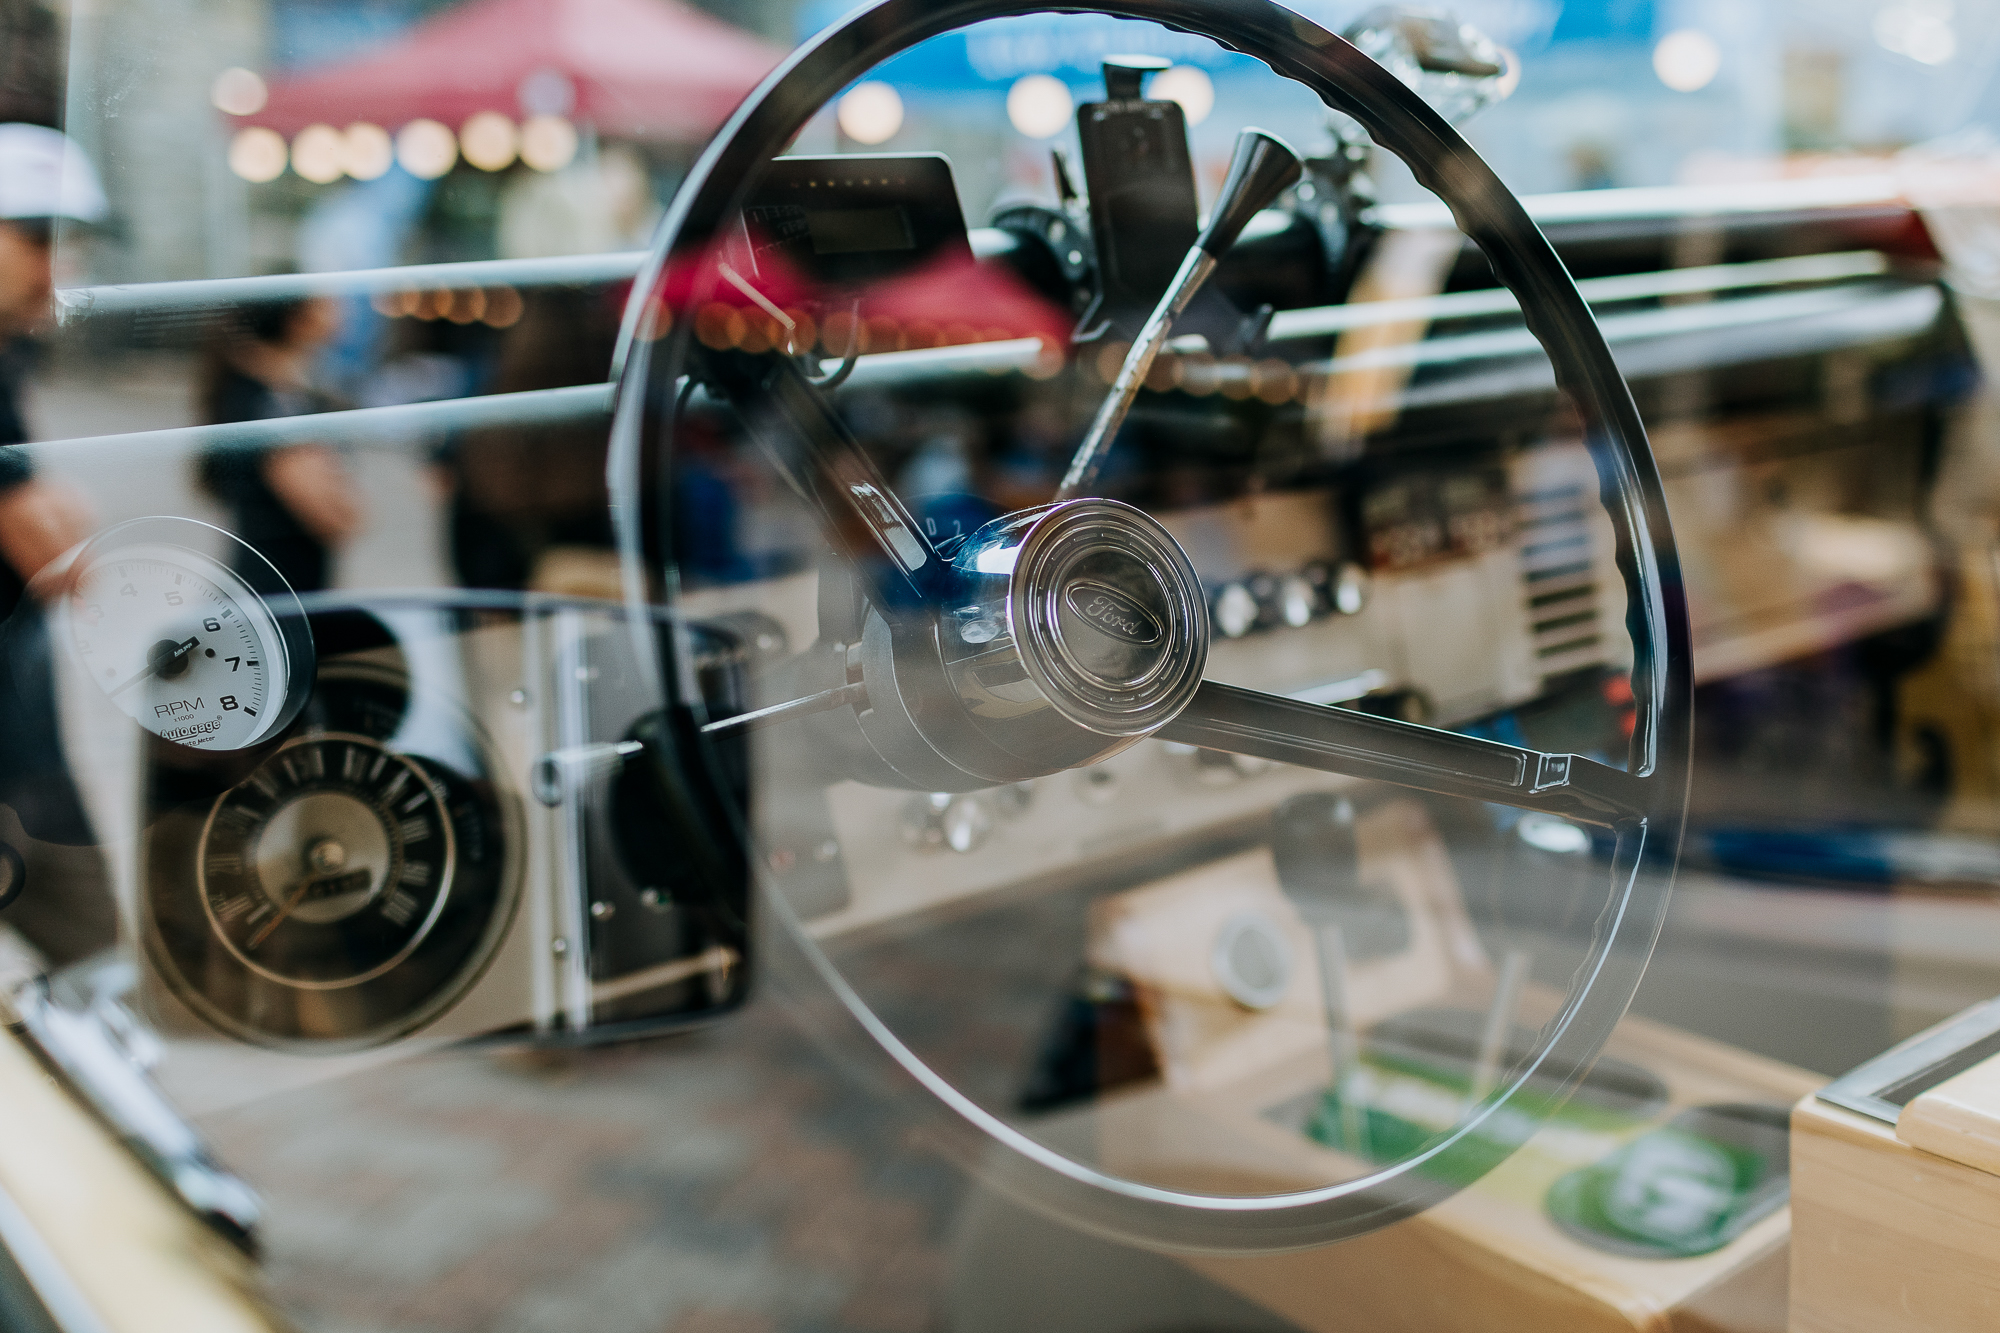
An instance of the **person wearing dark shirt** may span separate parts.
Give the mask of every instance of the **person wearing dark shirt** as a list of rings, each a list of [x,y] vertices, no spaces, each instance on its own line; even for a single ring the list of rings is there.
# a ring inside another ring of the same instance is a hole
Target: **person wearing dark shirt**
[[[243,541],[266,557],[295,592],[311,592],[329,587],[333,552],[360,527],[362,515],[358,492],[337,451],[325,444],[305,443],[270,448],[230,447],[210,451],[200,463],[203,484],[229,510],[229,526]],[[200,394],[203,420],[215,424],[301,416],[326,409],[327,402],[310,388],[311,357],[335,332],[336,318],[332,302],[318,298],[240,308],[230,334],[210,349]],[[269,571],[257,564],[237,571],[258,591],[268,592]]]
[[[29,334],[48,318],[53,295],[52,243],[54,226],[60,218],[91,223],[106,214],[104,197],[91,167],[77,146],[57,131],[36,125],[0,124],[0,619],[11,613],[25,585],[44,565],[86,537],[92,526],[89,508],[71,487],[37,475],[23,444],[30,438],[20,405],[20,386],[29,362]]]
[[[594,552],[605,557],[604,563],[584,562],[592,571],[615,568],[605,481],[607,430],[601,424],[580,426],[488,427],[458,435],[432,458],[449,501],[448,546],[458,578],[465,588],[578,590],[575,569],[564,575],[550,561],[551,554]],[[487,392],[503,394],[598,382],[608,373],[617,340],[617,312],[594,293],[542,288],[527,294],[522,315],[505,334]],[[582,582],[601,586],[592,572]]]
[[[25,444],[29,437],[19,391],[29,365],[30,335],[48,319],[53,303],[53,235],[58,220],[94,222],[107,212],[102,191],[82,150],[60,133],[39,125],[3,124],[0,128],[0,620],[12,621],[29,579],[89,535],[95,524],[84,498],[66,483],[37,474]],[[64,762],[46,638],[25,628],[0,657],[0,804],[10,807],[25,833],[37,841],[82,845],[92,838],[92,828]],[[31,892],[9,910],[9,924],[54,957],[73,957],[110,941],[115,920],[107,895],[80,911],[83,899],[39,900]],[[29,886],[38,882],[43,853],[33,842],[24,844]]]

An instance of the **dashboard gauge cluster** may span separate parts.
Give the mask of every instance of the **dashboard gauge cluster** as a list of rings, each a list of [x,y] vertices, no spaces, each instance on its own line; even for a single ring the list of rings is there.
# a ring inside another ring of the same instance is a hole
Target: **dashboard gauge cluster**
[[[1441,560],[1474,558],[1504,546],[1513,536],[1512,505],[1506,469],[1496,466],[1407,474],[1382,480],[1368,489],[1359,507],[1370,568],[1379,571],[1415,569]]]
[[[447,1006],[486,968],[514,914],[519,889],[508,872],[509,819],[476,724],[444,703],[419,697],[393,669],[336,664],[323,671],[296,730],[238,783],[169,811],[152,829],[146,898],[154,960],[177,997],[213,1026],[255,1043],[367,1044],[416,1029]],[[441,747],[419,739],[444,720],[469,744]]]
[[[1348,494],[1332,489],[1304,490],[1168,511],[1161,519],[1185,548],[1205,586],[1213,632],[1208,673],[1237,685],[1417,723],[1451,726],[1536,698],[1558,674],[1604,663],[1612,646],[1601,634],[1590,653],[1545,653],[1534,617],[1549,597],[1542,567],[1554,559],[1586,570],[1575,597],[1558,604],[1572,643],[1582,623],[1616,625],[1619,608],[1598,602],[1615,577],[1608,534],[1537,496],[1583,494],[1591,485],[1588,457],[1576,446],[1525,449],[1504,469],[1476,464],[1373,479]],[[897,912],[1004,891],[1105,857],[1121,861],[1254,822],[1287,800],[1323,792],[1337,780],[1267,759],[1158,740],[1075,772],[969,792],[909,792],[850,786],[828,793],[775,791],[785,760],[780,748],[763,759],[768,810],[783,809],[798,828],[777,828],[772,814],[760,812],[766,854],[793,879],[811,867],[841,882],[828,892],[786,897],[828,937],[866,928]],[[1431,533],[1425,558],[1371,573],[1357,557],[1389,514],[1422,517]],[[829,818],[808,820],[804,813],[824,807]]]
[[[631,784],[617,777],[633,731],[658,710],[622,611],[599,602],[429,593],[404,598],[316,595],[307,611],[318,645],[317,672],[284,725],[222,765],[175,763],[163,737],[153,746],[142,847],[141,921],[162,1024],[175,1033],[220,1033],[247,1044],[315,1054],[379,1046],[399,1038],[633,1030],[709,1011],[741,994],[744,908],[703,900],[684,884],[689,869],[670,854],[646,858],[630,827],[658,825],[658,807],[628,810]],[[707,645],[704,685],[725,694],[750,660],[782,646],[783,630],[764,618],[690,629]],[[800,869],[824,877],[840,867],[822,854]]]

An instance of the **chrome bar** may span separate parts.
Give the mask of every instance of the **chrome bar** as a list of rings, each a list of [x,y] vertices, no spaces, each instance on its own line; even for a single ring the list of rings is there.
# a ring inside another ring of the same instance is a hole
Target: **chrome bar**
[[[1628,219],[1688,218],[1700,219],[1840,208],[1909,206],[1894,175],[1861,176],[1807,178],[1739,184],[1684,187],[1630,187],[1521,196],[1520,201],[1536,225]],[[1449,211],[1440,201],[1380,205],[1369,214],[1369,220],[1388,229],[1456,229]]]
[[[210,307],[321,296],[371,295],[382,292],[508,287],[521,288],[607,284],[634,278],[647,256],[642,252],[619,252],[607,254],[401,266],[388,268],[70,288],[55,293],[59,320],[65,325],[96,315]]]
[[[1582,280],[1575,283],[1579,294],[1592,306],[1681,295],[1694,295],[1800,283],[1831,282],[1879,275],[1888,271],[1888,259],[1878,251],[1854,251],[1732,264],[1715,265]],[[1269,342],[1331,335],[1356,328],[1411,321],[1431,322],[1514,313],[1519,306],[1512,292],[1500,287],[1421,298],[1304,308],[1279,312],[1269,321]]]
[[[838,686],[809,695],[706,723],[700,729],[705,736],[735,731],[755,729],[795,717],[809,715],[851,705],[858,709],[865,709],[868,695],[865,686],[859,682]]]
[[[63,323],[100,314],[222,305],[320,295],[366,295],[382,291],[451,290],[504,285],[518,287],[607,283],[636,277],[647,256],[639,251],[594,255],[405,266],[379,269],[98,286],[59,290],[56,299]],[[1903,203],[1901,191],[1891,176],[1808,179],[1715,187],[1631,188],[1559,193],[1522,197],[1528,213],[1539,224],[1579,221],[1682,216],[1695,218]],[[1391,229],[1443,228],[1454,225],[1442,203],[1380,205],[1370,216],[1373,223]],[[975,251],[996,253],[1005,246],[986,228],[974,233]]]
[[[453,431],[500,427],[547,426],[609,420],[616,386],[598,384],[252,421],[40,442],[27,447],[37,451],[74,451],[100,447],[142,445],[183,452],[263,448],[304,442],[404,449]]]
[[[454,430],[563,424],[608,419],[616,386],[599,384],[257,421],[42,442],[30,448],[75,450],[122,442],[188,450],[266,447],[304,441],[401,448]],[[1843,313],[1868,298],[1867,289],[1844,286],[1605,316],[1600,325],[1611,344]],[[1739,270],[1719,281],[1695,269],[1582,282],[1578,289],[1601,301],[1641,299],[1640,283],[1651,284],[1642,295],[1734,289],[1880,273],[1886,261],[1872,251],[1716,267]],[[1056,370],[1054,350],[1036,338],[862,356],[848,384],[853,387],[885,387],[953,374],[1039,373]],[[1298,367],[1302,374],[1323,374],[1385,366],[1454,363],[1530,355],[1541,349],[1525,328],[1432,338]],[[1354,323],[1438,317],[1442,303],[1460,301],[1448,310],[1462,314],[1472,298],[1489,303],[1481,312],[1502,313],[1513,308],[1511,293],[1498,289],[1416,301],[1384,302],[1381,316]],[[1935,317],[1937,295],[1928,288],[1916,307],[1884,309],[1884,319],[1899,331],[1916,331]],[[1371,308],[1357,305],[1286,313],[1317,318]]]
[[[1038,338],[1029,337],[860,356],[842,387],[881,387],[929,380],[944,374],[1004,373],[1010,371],[1026,371],[1046,365],[1051,374],[1062,366],[1061,351]],[[833,374],[842,363],[834,358],[821,361],[822,373]]]
[[[1934,288],[1911,288],[1919,296],[1914,302],[1888,301],[1864,288],[1844,286],[1610,315],[1597,321],[1607,343],[1614,347],[1646,340],[1849,313],[1874,301],[1882,305],[1882,336],[1919,331],[1934,319],[1940,299]],[[1299,374],[1333,374],[1356,370],[1466,363],[1541,353],[1541,344],[1525,327],[1424,339],[1296,367]]]
[[[1934,288],[1915,287],[1886,294],[1877,286],[1850,280],[1881,275],[1887,262],[1873,251],[1715,267],[1741,271],[1716,277],[1709,271],[1692,269],[1579,282],[1578,289],[1597,305],[1667,295],[1736,290],[1812,281],[1829,285],[1793,292],[1752,295],[1733,300],[1606,314],[1598,320],[1608,343],[1615,347],[1659,338],[1849,313],[1871,306],[1880,310],[1883,336],[1920,331],[1935,318],[1939,298]],[[1052,350],[1033,338],[863,357],[848,384],[854,387],[887,387],[953,373],[1027,371],[1050,363]],[[1384,367],[1466,363],[1532,355],[1543,350],[1531,332],[1519,326],[1484,332],[1434,336],[1294,367],[1304,376]],[[1338,318],[1354,313],[1350,326],[1463,316],[1477,304],[1476,314],[1504,314],[1518,309],[1510,291],[1495,289],[1432,298],[1285,312],[1272,318],[1274,341],[1280,320],[1292,315],[1327,321],[1311,331],[1284,334],[1296,338],[1334,331]]]

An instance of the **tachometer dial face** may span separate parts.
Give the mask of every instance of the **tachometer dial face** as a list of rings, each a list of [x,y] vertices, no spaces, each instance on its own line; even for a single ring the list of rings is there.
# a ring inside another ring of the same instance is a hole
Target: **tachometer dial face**
[[[240,750],[275,735],[297,713],[311,670],[311,642],[296,600],[273,570],[262,570],[280,588],[278,609],[233,569],[194,547],[222,545],[240,567],[263,568],[263,557],[224,532],[189,520],[151,519],[113,529],[84,549],[77,576],[60,605],[61,634],[77,667],[124,713],[161,739],[202,751]]]
[[[198,850],[197,876],[210,925],[236,958],[254,972],[287,986],[320,989],[350,986],[379,975],[409,956],[435,922],[451,885],[457,847],[443,792],[414,761],[362,736],[338,733],[305,737],[287,745],[214,806]]]
[[[298,731],[240,782],[206,799],[168,811],[156,820],[146,850],[151,953],[174,992],[205,1020],[233,1036],[268,1044],[350,1047],[371,1044],[421,1027],[449,1009],[483,971],[505,934],[519,895],[509,838],[511,806],[498,789],[474,724],[454,707],[411,691],[398,673],[338,664],[321,671]]]

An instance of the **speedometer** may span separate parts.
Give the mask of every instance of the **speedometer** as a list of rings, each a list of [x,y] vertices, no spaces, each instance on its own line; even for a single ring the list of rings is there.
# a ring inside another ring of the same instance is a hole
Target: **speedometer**
[[[144,902],[152,957],[174,993],[199,1017],[222,1032],[260,1044],[324,1049],[370,1045],[422,1027],[456,1003],[492,960],[512,920],[519,893],[513,806],[501,789],[483,732],[456,705],[412,686],[401,672],[373,664],[341,660],[320,670],[312,699],[283,742],[244,773],[230,772],[223,787],[182,787],[147,832]]]
[[[271,980],[302,989],[331,989],[357,984],[387,971],[417,949],[441,911],[454,869],[455,838],[444,790],[415,760],[356,733],[323,733],[294,740],[215,805],[200,841],[195,869],[212,930],[242,965]]]
[[[163,740],[200,750],[241,750],[276,734],[302,706],[313,667],[312,643],[298,599],[261,554],[224,531],[190,520],[154,517],[114,527],[90,543],[78,557],[69,593],[60,604],[61,637],[77,666],[125,714]],[[223,560],[208,553],[220,546]]]

